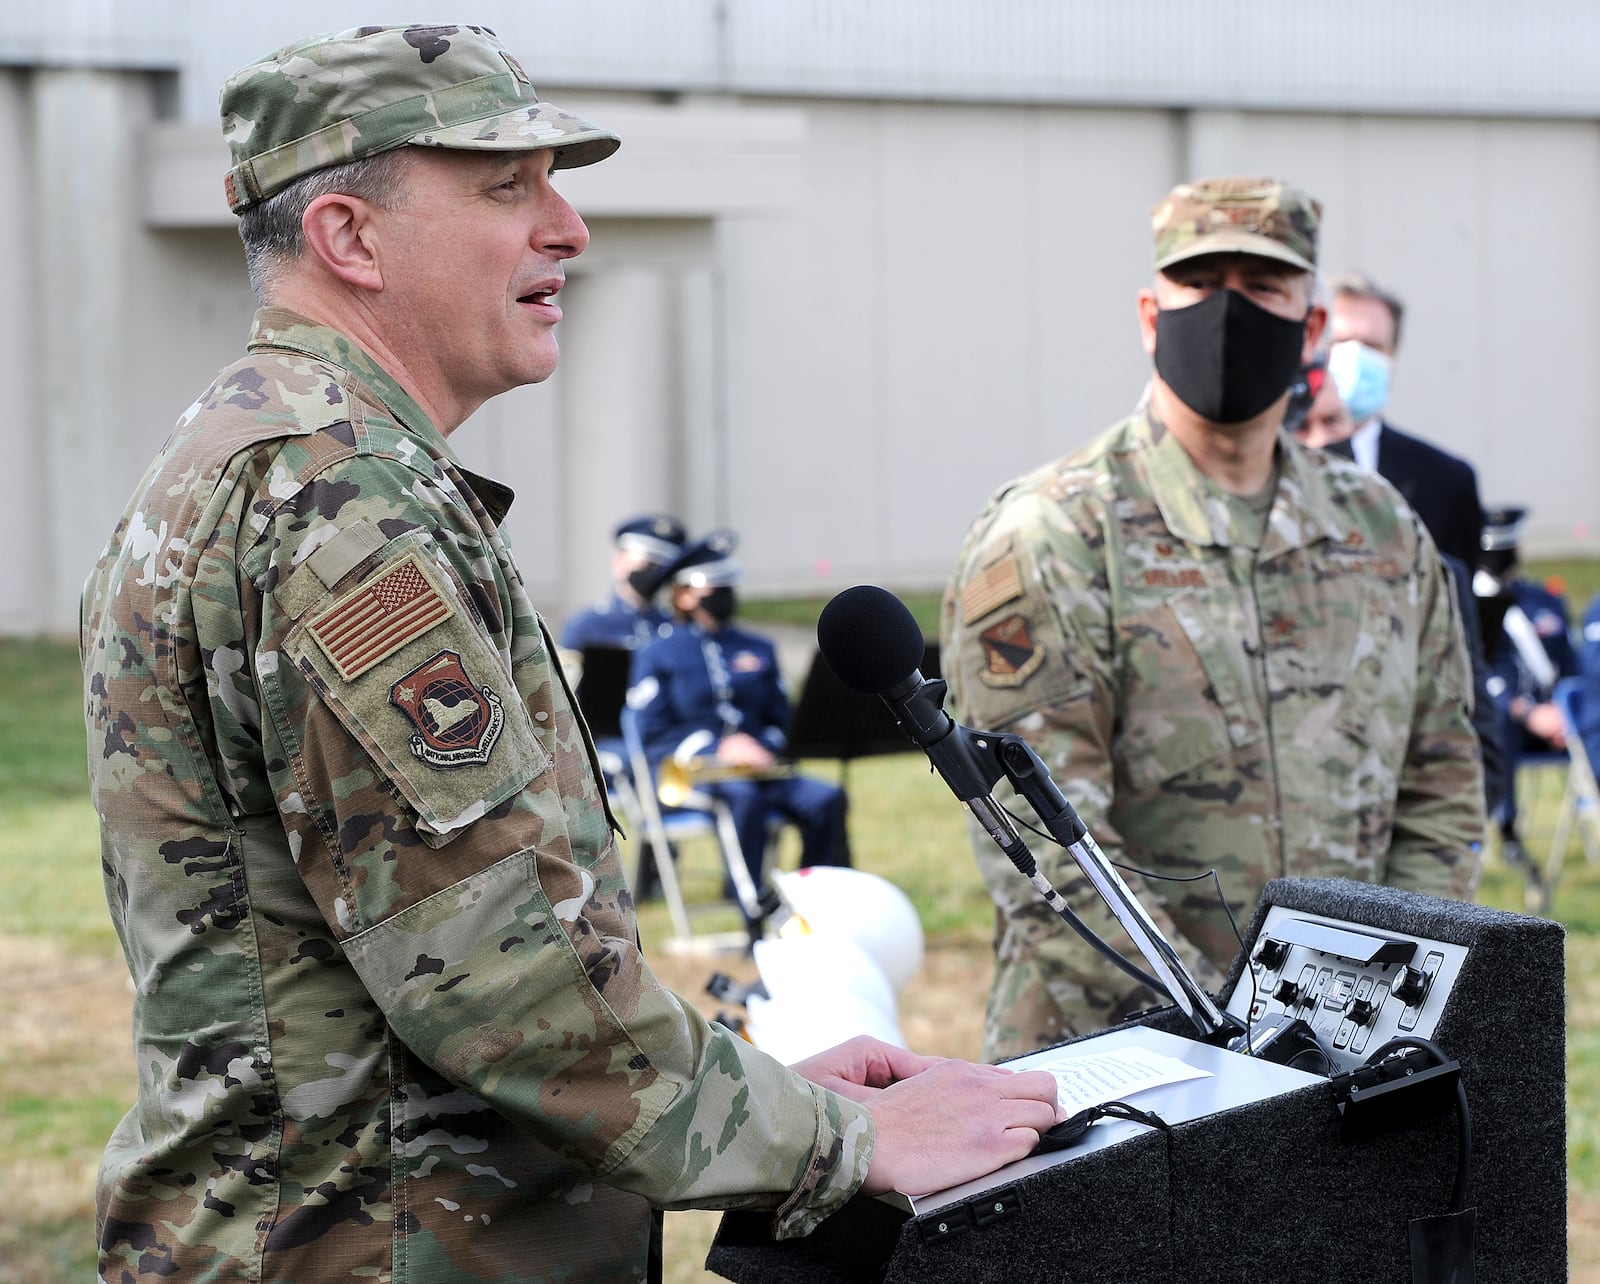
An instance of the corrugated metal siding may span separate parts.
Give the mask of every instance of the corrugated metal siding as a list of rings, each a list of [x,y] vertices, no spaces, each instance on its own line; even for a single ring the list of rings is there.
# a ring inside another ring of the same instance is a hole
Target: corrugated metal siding
[[[1480,115],[1600,116],[1600,4],[1592,0],[1344,0],[1340,5],[1300,6],[1277,0],[734,0],[596,0],[571,7],[527,0],[476,0],[472,17],[497,29],[523,57],[538,84],[677,92],[1115,105],[1199,106]],[[193,74],[183,102],[189,119],[210,115],[217,85],[236,67],[293,38],[361,23],[414,20],[413,0],[279,0],[271,6],[229,6],[223,23],[209,0],[67,0],[43,8],[18,1],[0,5],[0,63],[82,61],[107,65],[182,65]]]

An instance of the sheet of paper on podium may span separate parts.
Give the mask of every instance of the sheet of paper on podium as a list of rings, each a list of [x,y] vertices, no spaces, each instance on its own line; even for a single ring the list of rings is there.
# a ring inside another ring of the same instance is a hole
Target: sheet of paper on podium
[[[1137,1044],[1127,1044],[1119,1047],[1093,1051],[1078,1051],[1076,1045],[1055,1049],[1048,1059],[1036,1062],[1029,1068],[1049,1070],[1056,1079],[1059,1105],[1069,1116],[1089,1107],[1115,1100],[1128,1100],[1139,1093],[1170,1084],[1207,1076],[1211,1071]]]
[[[1137,1025],[1031,1054],[1006,1063],[1012,1069],[1046,1069],[1056,1075],[1062,1105],[1069,1114],[1088,1106],[1120,1098],[1175,1125],[1326,1081],[1319,1075],[1256,1059]],[[1110,1117],[1096,1122],[1081,1141],[1067,1149],[1026,1157],[983,1178],[923,1195],[888,1194],[880,1198],[917,1215],[967,1200],[1030,1175],[1149,1131],[1145,1125]]]

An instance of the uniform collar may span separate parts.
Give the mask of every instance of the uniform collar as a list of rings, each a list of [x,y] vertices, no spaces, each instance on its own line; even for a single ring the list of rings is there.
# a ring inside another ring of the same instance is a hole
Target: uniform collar
[[[458,464],[444,437],[417,403],[378,363],[345,334],[283,308],[263,307],[254,316],[249,344],[251,351],[270,349],[298,352],[343,369],[369,386],[393,417],[409,432],[423,441],[433,453],[442,455],[454,464]]]
[[[263,307],[254,314],[248,346],[251,351],[293,351],[345,370],[368,388],[400,426],[432,454],[444,459],[467,480],[474,493],[498,525],[504,520],[515,494],[504,484],[465,469],[431,419],[397,381],[348,336],[285,308]]]
[[[1227,547],[1246,542],[1232,527],[1230,515],[1235,506],[1225,504],[1179,442],[1146,406],[1136,413],[1131,428],[1132,441],[1147,457],[1152,494],[1166,524],[1175,536],[1193,544]],[[1340,520],[1321,470],[1313,465],[1305,449],[1280,430],[1277,442],[1278,486],[1261,551],[1263,556],[1329,539],[1343,543],[1348,533],[1347,524]]]

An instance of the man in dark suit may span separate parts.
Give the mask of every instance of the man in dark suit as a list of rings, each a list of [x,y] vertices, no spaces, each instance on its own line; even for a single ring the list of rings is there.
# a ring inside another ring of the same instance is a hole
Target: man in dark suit
[[[1486,810],[1491,816],[1503,813],[1510,793],[1511,775],[1506,746],[1507,736],[1502,711],[1493,697],[1490,685],[1491,676],[1473,585],[1473,562],[1465,561],[1441,549],[1441,560],[1451,574],[1471,662],[1474,688],[1473,726],[1479,740],[1484,772]],[[1305,444],[1355,459],[1351,443],[1355,426],[1333,380],[1326,377],[1326,367],[1313,363],[1302,370],[1299,382],[1291,392],[1290,407],[1285,416],[1285,426]]]
[[[1400,300],[1363,275],[1351,274],[1336,278],[1328,285],[1332,299],[1330,326],[1333,343],[1327,366],[1356,425],[1350,441],[1357,462],[1391,482],[1423,521],[1441,552],[1476,567],[1483,517],[1475,471],[1470,463],[1421,439],[1398,430],[1383,419],[1404,310]]]

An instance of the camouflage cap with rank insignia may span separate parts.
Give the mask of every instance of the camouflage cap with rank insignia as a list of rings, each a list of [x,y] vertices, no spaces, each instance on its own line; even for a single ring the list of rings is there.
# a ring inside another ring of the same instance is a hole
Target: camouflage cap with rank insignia
[[[234,161],[224,184],[230,208],[237,214],[269,197],[303,175],[405,145],[474,150],[557,150],[552,168],[573,168],[603,160],[620,146],[616,135],[539,100],[522,65],[488,28],[462,25],[425,26],[359,27],[290,45],[233,74],[221,90],[222,127]]]
[[[1191,258],[1214,253],[1244,253],[1281,261],[1308,272],[1315,272],[1321,206],[1308,195],[1278,180],[1265,177],[1223,177],[1180,184],[1151,210],[1154,239],[1154,268],[1159,271]]]

